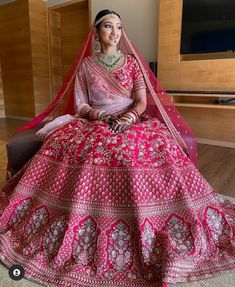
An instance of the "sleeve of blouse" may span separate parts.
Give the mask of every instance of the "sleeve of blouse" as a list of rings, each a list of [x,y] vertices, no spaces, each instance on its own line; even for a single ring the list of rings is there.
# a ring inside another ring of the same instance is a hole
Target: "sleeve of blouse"
[[[135,58],[133,56],[133,92],[136,92],[138,90],[145,89],[146,91],[146,84],[140,67],[139,64]]]
[[[89,104],[89,99],[87,83],[85,75],[85,70],[84,63],[82,63],[79,70],[76,75],[75,77],[74,94],[74,100],[75,110],[78,117],[81,117],[91,109],[92,109],[90,105]]]

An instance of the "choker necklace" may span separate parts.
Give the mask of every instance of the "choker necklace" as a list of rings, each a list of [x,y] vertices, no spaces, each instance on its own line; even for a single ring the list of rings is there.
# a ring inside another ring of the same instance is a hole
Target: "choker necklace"
[[[98,55],[98,63],[110,70],[118,64],[123,55],[124,54],[120,51],[122,50],[118,50],[117,52],[111,55],[106,55],[101,52]]]

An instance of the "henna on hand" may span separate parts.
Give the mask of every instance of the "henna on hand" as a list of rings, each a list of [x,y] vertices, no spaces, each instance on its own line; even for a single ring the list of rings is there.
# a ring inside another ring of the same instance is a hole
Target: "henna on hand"
[[[117,123],[113,123],[110,128],[110,131],[114,133],[119,133],[124,131],[128,129],[130,125],[125,123],[126,122],[120,121]]]

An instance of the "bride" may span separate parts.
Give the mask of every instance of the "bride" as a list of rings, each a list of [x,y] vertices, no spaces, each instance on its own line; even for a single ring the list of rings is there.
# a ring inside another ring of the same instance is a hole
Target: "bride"
[[[115,11],[103,10],[98,13],[86,43],[78,54],[67,77],[56,98],[48,108],[22,129],[37,125],[45,119],[56,117],[38,132],[38,136],[43,140],[43,146],[38,152],[14,177],[10,179],[2,191],[0,230],[0,256],[2,262],[8,267],[18,263],[25,269],[25,277],[45,285],[54,286],[122,286],[137,287],[164,286],[168,283],[187,282],[213,277],[222,272],[235,269],[235,205],[225,199],[213,190],[197,169],[195,138],[167,96],[126,34],[120,17]]]

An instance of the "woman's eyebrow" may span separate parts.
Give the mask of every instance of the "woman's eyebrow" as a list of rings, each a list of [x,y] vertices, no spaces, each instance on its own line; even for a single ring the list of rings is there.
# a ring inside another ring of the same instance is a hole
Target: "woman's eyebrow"
[[[107,24],[114,24],[111,22],[107,22],[109,21],[103,23],[104,25]],[[116,25],[120,25],[122,24],[118,22],[117,24],[116,22]]]

